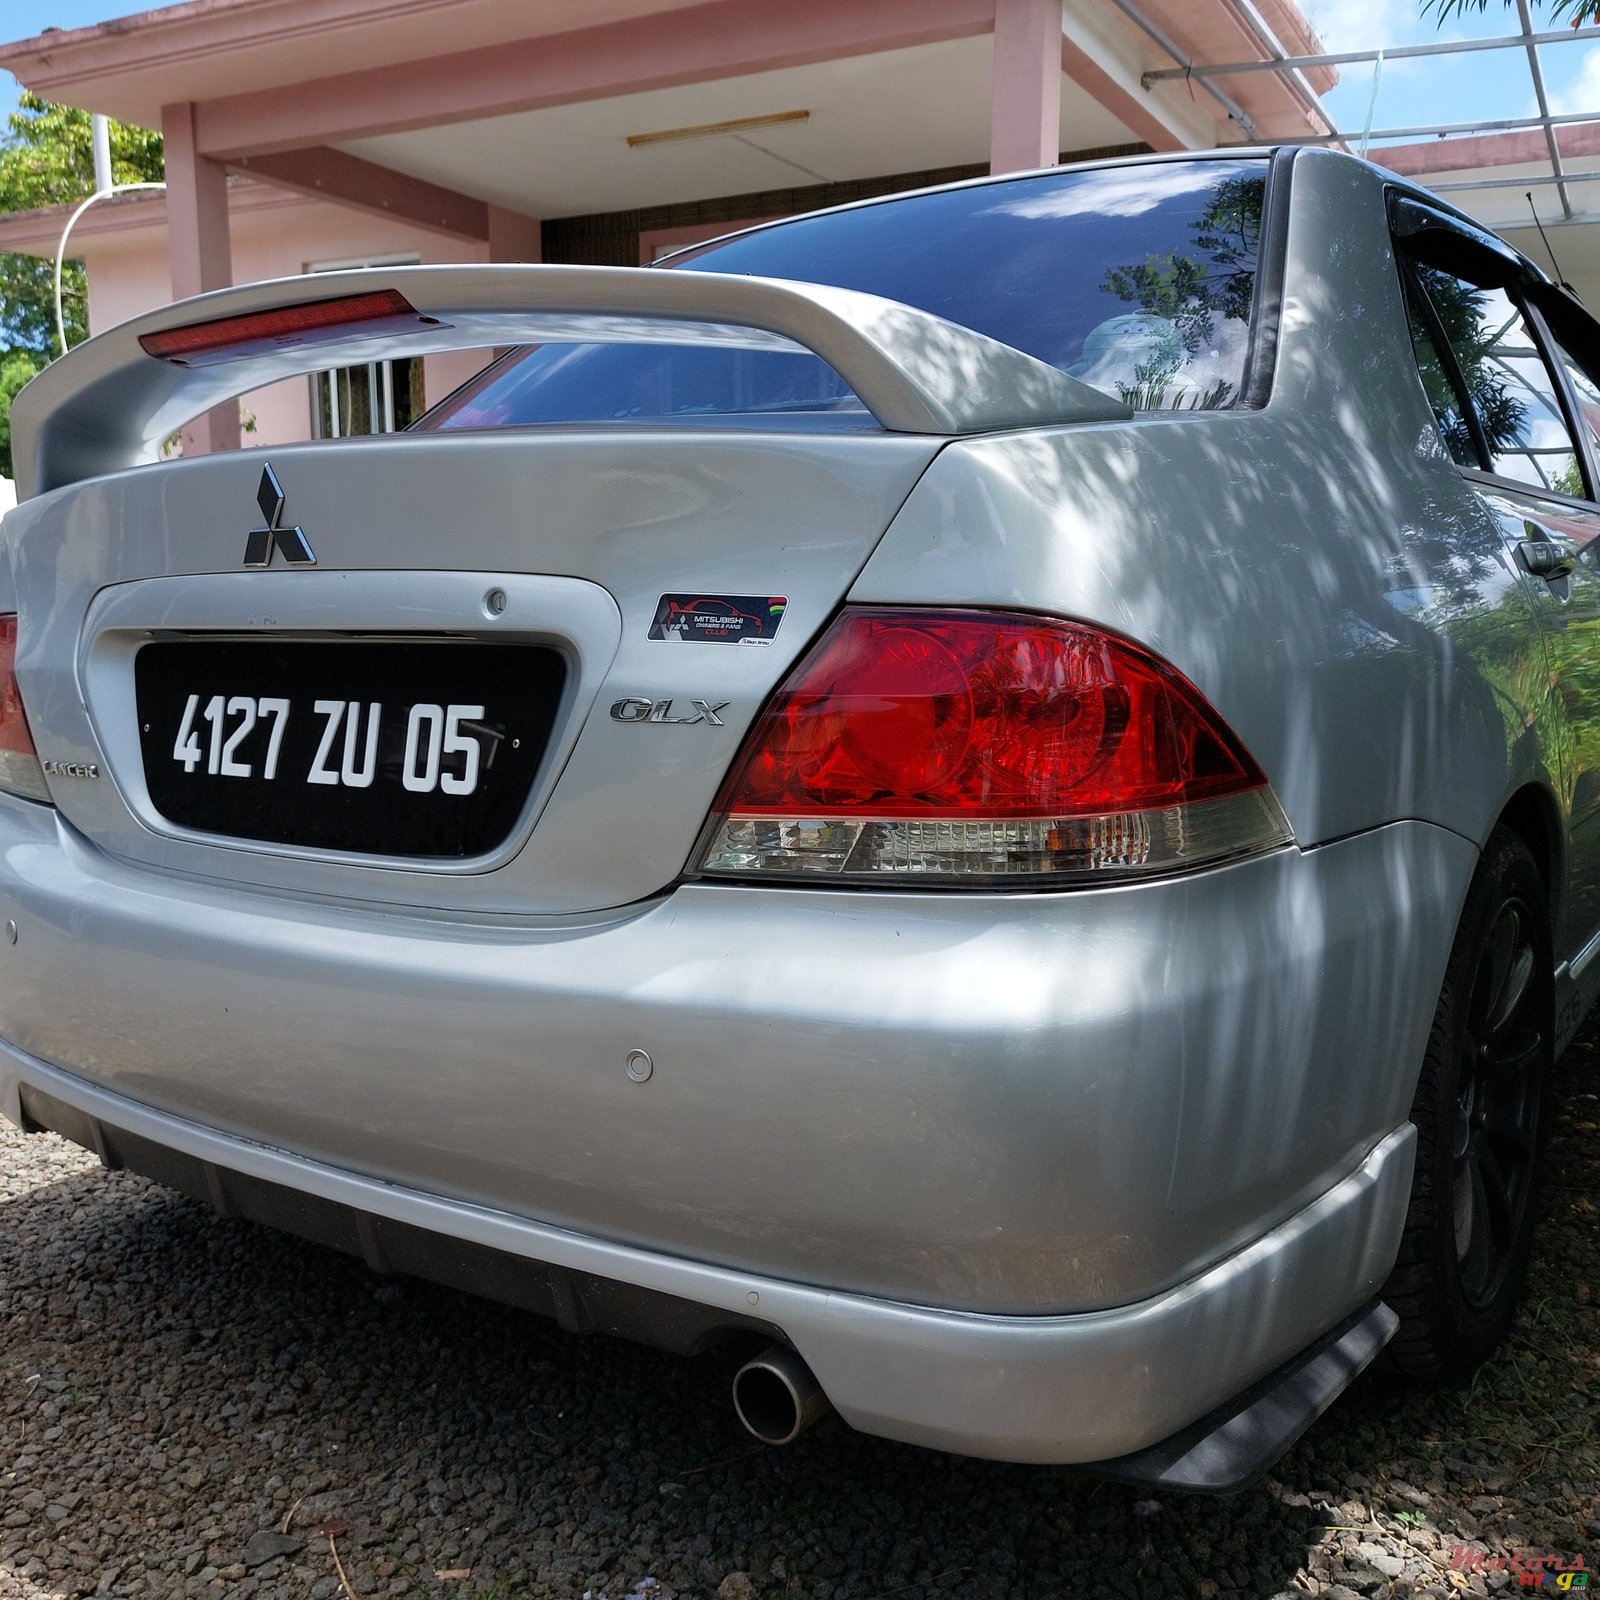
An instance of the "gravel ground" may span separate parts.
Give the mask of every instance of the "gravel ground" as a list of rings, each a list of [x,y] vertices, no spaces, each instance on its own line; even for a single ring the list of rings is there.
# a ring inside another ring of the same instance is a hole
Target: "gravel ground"
[[[49,1138],[0,1132],[0,1600],[97,1594],[371,1600],[377,1595],[751,1600],[752,1596],[923,1597],[1441,1595],[1517,1589],[1507,1570],[1450,1571],[1452,1547],[1600,1559],[1600,1454],[1593,1414],[1600,1383],[1600,1331],[1589,1304],[1599,1253],[1600,1024],[1568,1054],[1558,1074],[1563,1102],[1531,1291],[1508,1349],[1465,1393],[1415,1394],[1366,1376],[1258,1488],[1225,1502],[1154,1496],[1064,1473],[959,1460],[855,1435],[831,1417],[785,1452],[752,1445],[731,1417],[726,1354],[685,1361],[606,1339],[575,1339],[538,1320],[413,1281],[384,1280],[352,1261],[208,1211]]]

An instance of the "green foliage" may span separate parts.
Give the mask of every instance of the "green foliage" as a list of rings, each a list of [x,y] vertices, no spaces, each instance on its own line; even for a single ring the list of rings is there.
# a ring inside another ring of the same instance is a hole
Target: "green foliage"
[[[1214,325],[1205,266],[1188,255],[1172,252],[1161,256],[1151,255],[1141,264],[1108,268],[1104,288],[1149,313],[1162,317],[1176,325],[1186,351],[1193,353],[1212,336]]]
[[[1600,16],[1600,0],[1551,0],[1549,7],[1550,20],[1565,21],[1575,28],[1595,22]],[[1421,9],[1423,15],[1433,12],[1440,27],[1452,16],[1469,12],[1482,13],[1488,9],[1489,0],[1426,0]],[[1503,0],[1508,9],[1514,5],[1514,0]],[[1536,7],[1542,0],[1532,0]]]
[[[1581,467],[1575,454],[1569,461],[1563,472],[1554,480],[1552,487],[1556,492],[1580,499],[1586,498],[1586,490]]]
[[[1236,176],[1217,184],[1202,216],[1193,225],[1196,247],[1210,259],[1208,286],[1212,303],[1225,319],[1247,321],[1253,297],[1266,185],[1261,178]]]
[[[1502,330],[1484,327],[1483,316],[1487,293],[1443,270],[1418,264],[1417,270],[1455,357],[1492,454],[1512,449],[1522,441],[1527,411],[1494,369],[1495,352]],[[1446,435],[1458,460],[1470,459],[1473,453],[1464,419],[1459,424],[1463,436],[1460,453],[1447,428]]]
[[[1205,390],[1180,391],[1175,395],[1168,395],[1179,368],[1174,361],[1157,357],[1134,367],[1134,383],[1119,385],[1119,396],[1124,403],[1137,410],[1177,409],[1182,410],[1216,409],[1226,405],[1233,396],[1233,384],[1219,378]]]
[[[0,141],[0,211],[14,211],[71,202],[85,198],[94,188],[91,119],[86,111],[48,104],[30,91],[23,91],[17,109],[7,118],[7,133]],[[110,126],[113,180],[118,183],[161,180],[162,174],[161,140],[159,134],[113,122]]]
[[[0,349],[31,351],[46,359],[59,352],[54,322],[54,263],[21,253],[0,252]],[[64,267],[62,278],[63,319],[69,341],[75,343],[87,336],[85,275],[81,261],[69,260]]]
[[[1192,354],[1213,337],[1216,316],[1242,321],[1248,318],[1253,291],[1265,187],[1262,178],[1234,176],[1216,184],[1202,214],[1191,225],[1194,255],[1182,250],[1147,258],[1145,263],[1108,268],[1103,288],[1149,313],[1163,317],[1176,325],[1186,350]]]
[[[91,118],[87,112],[49,104],[26,90],[0,138],[0,213],[36,209],[81,201],[94,190]],[[0,352],[21,349],[49,355],[54,347],[53,263],[26,256],[0,252]],[[161,180],[163,169],[160,135],[114,122],[110,123],[113,178],[118,183]],[[80,339],[86,335],[84,279],[80,262],[73,261],[63,273],[64,313],[69,340]]]
[[[10,412],[13,397],[44,363],[44,358],[32,352],[20,350],[0,354],[0,476],[15,477],[11,454],[11,429]]]
[[[1459,465],[1479,466],[1477,447],[1469,422],[1461,407],[1456,390],[1425,323],[1414,306],[1408,308],[1413,349],[1426,396],[1438,427],[1453,460]]]

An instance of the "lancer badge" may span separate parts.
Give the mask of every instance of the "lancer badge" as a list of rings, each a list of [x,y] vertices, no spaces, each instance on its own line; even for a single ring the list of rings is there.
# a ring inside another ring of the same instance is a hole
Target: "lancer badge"
[[[275,551],[281,552],[287,563],[301,565],[315,564],[316,558],[302,529],[296,526],[286,528],[281,525],[286,496],[270,464],[265,464],[256,498],[266,525],[249,531],[243,565],[247,567],[264,568],[270,565]]]

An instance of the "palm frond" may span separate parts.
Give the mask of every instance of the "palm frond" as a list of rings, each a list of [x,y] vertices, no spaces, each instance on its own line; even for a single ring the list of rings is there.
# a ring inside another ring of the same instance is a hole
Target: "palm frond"
[[[1548,13],[1551,21],[1564,20],[1574,28],[1596,21],[1600,16],[1600,0],[1549,0]],[[1471,13],[1481,14],[1487,10],[1491,0],[1424,0],[1421,10],[1422,15],[1434,15],[1437,25],[1442,27],[1450,18]],[[1513,6],[1515,0],[1503,0],[1508,10]],[[1541,0],[1534,0],[1535,5],[1541,4]]]

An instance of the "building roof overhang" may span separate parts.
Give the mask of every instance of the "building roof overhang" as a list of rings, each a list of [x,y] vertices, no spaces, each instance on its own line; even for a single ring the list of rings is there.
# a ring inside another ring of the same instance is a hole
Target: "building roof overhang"
[[[997,0],[809,0],[804,8],[775,0],[365,0],[190,0],[96,25],[0,45],[0,65],[45,98],[155,128],[165,105],[189,102],[235,111],[270,112],[274,104],[347,104],[351,124],[331,134],[324,121],[302,143],[329,143],[472,116],[471,102],[441,113],[434,85],[453,78],[477,79],[485,92],[480,113],[528,109],[536,101],[497,103],[500,84],[528,74],[552,40],[558,56],[583,36],[622,43],[635,36],[670,63],[656,83],[703,81],[752,69],[728,51],[728,35],[771,41],[766,66],[822,62],[918,42],[989,34]],[[1063,68],[1093,89],[1104,87],[1109,64],[1131,66],[1132,97],[1167,125],[1195,106],[1225,124],[1219,100],[1184,85],[1142,89],[1138,75],[1182,59],[1214,59],[1220,54],[1259,59],[1321,47],[1294,0],[1116,0],[1066,7]],[[1317,113],[1305,87],[1328,88],[1337,74],[1322,68],[1298,83],[1293,75],[1265,71],[1237,92],[1248,120],[1279,135],[1318,130]],[[579,72],[570,97],[584,99],[628,91]],[[248,139],[251,151],[294,146],[290,141]],[[379,91],[376,117],[369,100],[351,89]]]
[[[133,243],[160,242],[164,247],[167,223],[166,195],[149,190],[114,196],[84,211],[72,231],[69,255],[91,259]],[[0,251],[53,259],[75,205],[67,204],[0,214]],[[299,192],[235,177],[229,181],[229,213],[236,222],[267,212],[293,211],[322,203]]]
[[[458,52],[464,39],[486,47],[593,26],[608,26],[682,7],[684,0],[445,0],[186,0],[73,30],[49,29],[39,35],[0,45],[0,65],[45,99],[98,111],[141,126],[159,127],[161,105],[276,88],[306,80],[312,62],[317,76],[428,60]]]

